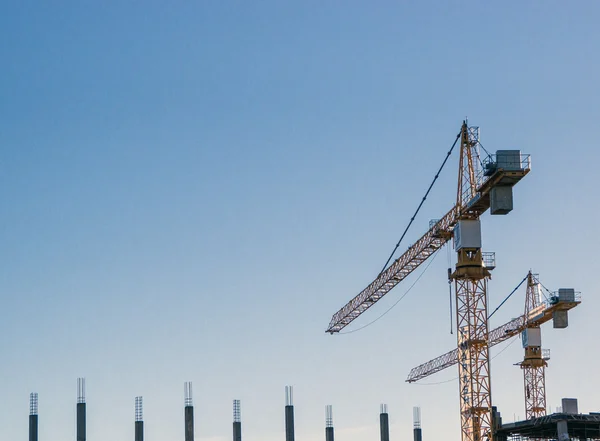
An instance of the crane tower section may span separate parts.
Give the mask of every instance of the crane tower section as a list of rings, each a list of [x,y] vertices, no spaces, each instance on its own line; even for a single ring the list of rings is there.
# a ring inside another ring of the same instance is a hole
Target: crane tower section
[[[461,128],[461,142],[457,196],[457,205],[460,209],[460,215],[453,231],[454,243],[457,259],[455,270],[451,275],[455,286],[460,408],[461,422],[461,436],[463,441],[477,441],[492,440],[492,408],[487,295],[487,283],[492,275],[484,263],[479,216],[490,207],[491,214],[506,214],[512,210],[512,186],[528,173],[530,167],[523,167],[520,150],[497,151],[496,158],[488,157],[485,163],[480,160],[479,129],[467,126],[466,120]]]
[[[523,371],[524,381],[525,403],[526,419],[528,420],[546,415],[545,367],[547,367],[548,351],[543,351],[541,343],[541,329],[539,323],[534,323],[532,319],[539,311],[542,307],[539,278],[530,271],[528,275],[525,308],[525,315],[527,322],[527,326],[522,335],[522,340],[524,351],[524,359],[519,365]]]
[[[451,275],[455,285],[456,301],[457,342],[458,352],[460,410],[461,418],[461,435],[463,441],[483,441],[483,436],[491,436],[491,383],[489,366],[487,288],[487,281],[490,277],[490,271],[484,266],[481,248],[481,228],[478,213],[469,213],[468,204],[477,197],[478,177],[477,167],[479,163],[478,132],[464,124],[461,133],[461,142],[457,205],[462,208],[460,217],[454,229],[454,246],[457,253],[457,262],[455,270]]]

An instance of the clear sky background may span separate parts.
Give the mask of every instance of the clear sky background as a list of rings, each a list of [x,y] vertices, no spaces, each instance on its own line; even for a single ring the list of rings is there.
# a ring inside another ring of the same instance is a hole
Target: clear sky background
[[[284,385],[294,385],[298,441],[324,439],[325,405],[332,404],[337,438],[344,441],[377,440],[379,403],[389,404],[392,439],[412,439],[412,406],[421,405],[425,439],[459,440],[458,387],[455,380],[435,385],[408,385],[403,381],[411,368],[455,347],[449,324],[446,250],[442,250],[410,293],[385,317],[358,333],[331,336],[324,333],[332,314],[367,285],[378,272],[420,200],[466,116],[481,129],[481,142],[489,150],[516,148],[532,155],[532,172],[514,189],[515,210],[507,216],[483,216],[484,249],[496,252],[497,266],[489,287],[489,304],[493,309],[532,268],[548,288],[573,287],[583,292],[583,304],[570,313],[570,326],[562,331],[543,326],[543,343],[553,351],[547,374],[548,404],[555,408],[563,397],[577,397],[582,412],[600,411],[598,364],[598,220],[600,2],[450,2],[262,1],[133,2],[129,1],[3,2],[0,8],[0,273],[2,316],[0,323],[0,440],[26,439],[29,392],[40,393],[40,441],[75,439],[76,377],[87,377],[89,441],[133,439],[134,396],[144,395],[147,441],[183,440],[183,382],[193,380],[197,440],[230,440],[232,399],[242,399],[243,436],[246,441],[274,441],[284,439]],[[523,353],[518,342],[492,349],[493,399],[507,421],[524,416],[522,374],[516,365]],[[457,160],[454,154],[400,250],[405,249],[454,204]],[[420,269],[353,325],[353,330],[376,319],[406,291]],[[523,288],[491,320],[494,328],[523,312]],[[433,384],[456,378],[455,367],[424,381]]]

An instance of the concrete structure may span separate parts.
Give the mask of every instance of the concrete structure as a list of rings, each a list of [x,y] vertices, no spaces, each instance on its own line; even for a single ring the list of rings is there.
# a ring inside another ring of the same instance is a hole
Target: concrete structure
[[[241,441],[242,437],[241,432],[241,407],[240,400],[233,400],[233,441]]]
[[[295,441],[294,420],[293,394],[293,390],[292,386],[286,386],[285,391],[286,396],[285,419],[286,441]]]
[[[562,412],[566,414],[578,414],[578,403],[577,399],[573,398],[562,398]]]
[[[86,441],[86,413],[85,390],[85,378],[78,378],[77,381],[77,419],[77,441]]]
[[[387,404],[381,404],[380,409],[380,437],[381,441],[389,441],[389,421]]]
[[[135,441],[143,441],[144,435],[143,411],[143,398],[140,396],[135,397]]]
[[[530,420],[521,421],[512,423],[502,424],[496,432],[495,441],[506,441],[511,439],[511,437],[517,437],[535,439],[570,440],[600,440],[600,414],[576,414],[556,413],[554,414],[541,417]]]
[[[422,441],[421,415],[420,407],[414,407],[413,410],[413,426],[414,424],[413,435],[414,441]]]
[[[192,383],[187,381],[184,385],[184,414],[185,436],[185,441],[194,441],[194,413],[192,393]]]
[[[334,441],[334,429],[333,425],[332,406],[327,404],[326,409],[326,427],[325,429],[326,441]]]
[[[38,393],[30,393],[30,404],[29,427],[29,441],[38,441]]]

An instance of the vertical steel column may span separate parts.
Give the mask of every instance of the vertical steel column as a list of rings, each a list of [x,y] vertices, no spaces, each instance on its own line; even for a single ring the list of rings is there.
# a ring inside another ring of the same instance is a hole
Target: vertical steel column
[[[30,393],[30,404],[29,427],[29,441],[38,441],[38,393]]]
[[[241,407],[240,400],[233,400],[233,441],[242,441],[241,426]]]
[[[327,404],[326,409],[326,427],[325,431],[326,437],[326,441],[334,441],[334,429],[333,425],[332,406]]]
[[[461,131],[461,145],[459,163],[459,176],[457,194],[457,207],[460,213],[458,229],[454,236],[457,258],[456,269],[450,276],[455,281],[456,316],[461,426],[461,441],[493,441],[493,433],[491,425],[492,404],[488,338],[487,280],[491,277],[489,271],[484,264],[481,251],[481,233],[474,230],[472,240],[463,243],[460,237],[461,221],[479,222],[479,213],[469,213],[467,206],[477,195],[479,180],[477,175],[479,156],[479,138],[478,129],[473,127],[469,128],[465,119]]]
[[[85,389],[85,378],[77,378],[77,388],[78,392],[77,399],[77,441],[86,441],[86,412]]]
[[[285,418],[286,437],[286,441],[295,441],[294,420],[293,394],[293,386],[286,386],[285,391],[286,395]]]
[[[414,427],[413,431],[414,441],[422,441],[421,417],[421,412],[419,407],[414,407],[413,410],[413,419]]]
[[[143,409],[143,400],[141,396],[137,396],[139,397],[135,397],[135,441],[143,441],[144,437]]]
[[[545,367],[547,366],[547,359],[544,355],[541,345],[541,340],[535,344],[528,339],[526,347],[524,342],[524,358],[520,365],[524,375],[525,417],[528,420],[546,415]],[[528,277],[524,317],[525,315],[527,330],[524,332],[529,332],[533,329],[537,329],[541,333],[539,324],[535,325],[529,321],[532,316],[532,312],[538,308],[541,304],[541,298],[539,278],[529,270]]]
[[[185,436],[185,441],[194,441],[194,412],[192,392],[192,383],[187,381],[184,385],[184,414]]]
[[[381,404],[380,411],[380,437],[381,441],[389,441],[389,421],[387,404]]]

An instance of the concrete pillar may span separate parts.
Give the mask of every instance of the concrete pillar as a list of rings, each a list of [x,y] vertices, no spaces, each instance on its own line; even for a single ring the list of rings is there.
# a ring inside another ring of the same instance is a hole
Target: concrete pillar
[[[568,431],[567,421],[563,420],[562,421],[558,421],[557,425],[558,441],[568,441],[570,440],[569,436]]]
[[[38,441],[38,415],[30,415],[29,418],[29,441]]]
[[[143,397],[139,396],[135,398],[135,441],[143,441],[144,435],[143,410],[143,405],[142,398]]]
[[[242,440],[241,431],[241,422],[233,422],[233,441],[240,441]]]
[[[381,441],[389,441],[389,420],[387,410],[387,405],[382,403],[380,414],[380,437]]]
[[[326,424],[325,435],[326,441],[334,441],[334,432],[333,421],[332,406],[327,404],[326,409]]]
[[[192,382],[184,382],[184,409],[185,441],[194,441],[194,410],[193,405],[192,386]]]
[[[293,390],[292,386],[286,386],[286,395],[285,418],[286,441],[295,441],[294,420],[293,394]]]
[[[286,441],[295,441],[294,418],[294,405],[285,405],[285,421],[286,437]]]
[[[143,441],[144,437],[144,434],[143,421],[136,421],[135,424],[135,441]]]
[[[420,428],[414,428],[413,431],[414,432],[413,435],[414,441],[422,441],[422,429]]]
[[[86,441],[86,414],[85,391],[85,378],[78,378],[77,383],[78,394],[77,399],[77,409],[76,407],[77,415],[77,436],[77,441]]]
[[[332,427],[326,427],[326,441],[334,441],[334,428]]]
[[[194,410],[193,406],[187,406],[184,408],[185,430],[185,441],[194,441]]]
[[[414,407],[413,410],[413,437],[414,441],[422,441],[421,417],[421,412],[420,407]]]
[[[241,405],[240,400],[234,400],[233,403],[233,441],[241,441],[242,437],[241,428]]]
[[[86,441],[86,403],[77,403],[77,441]]]

